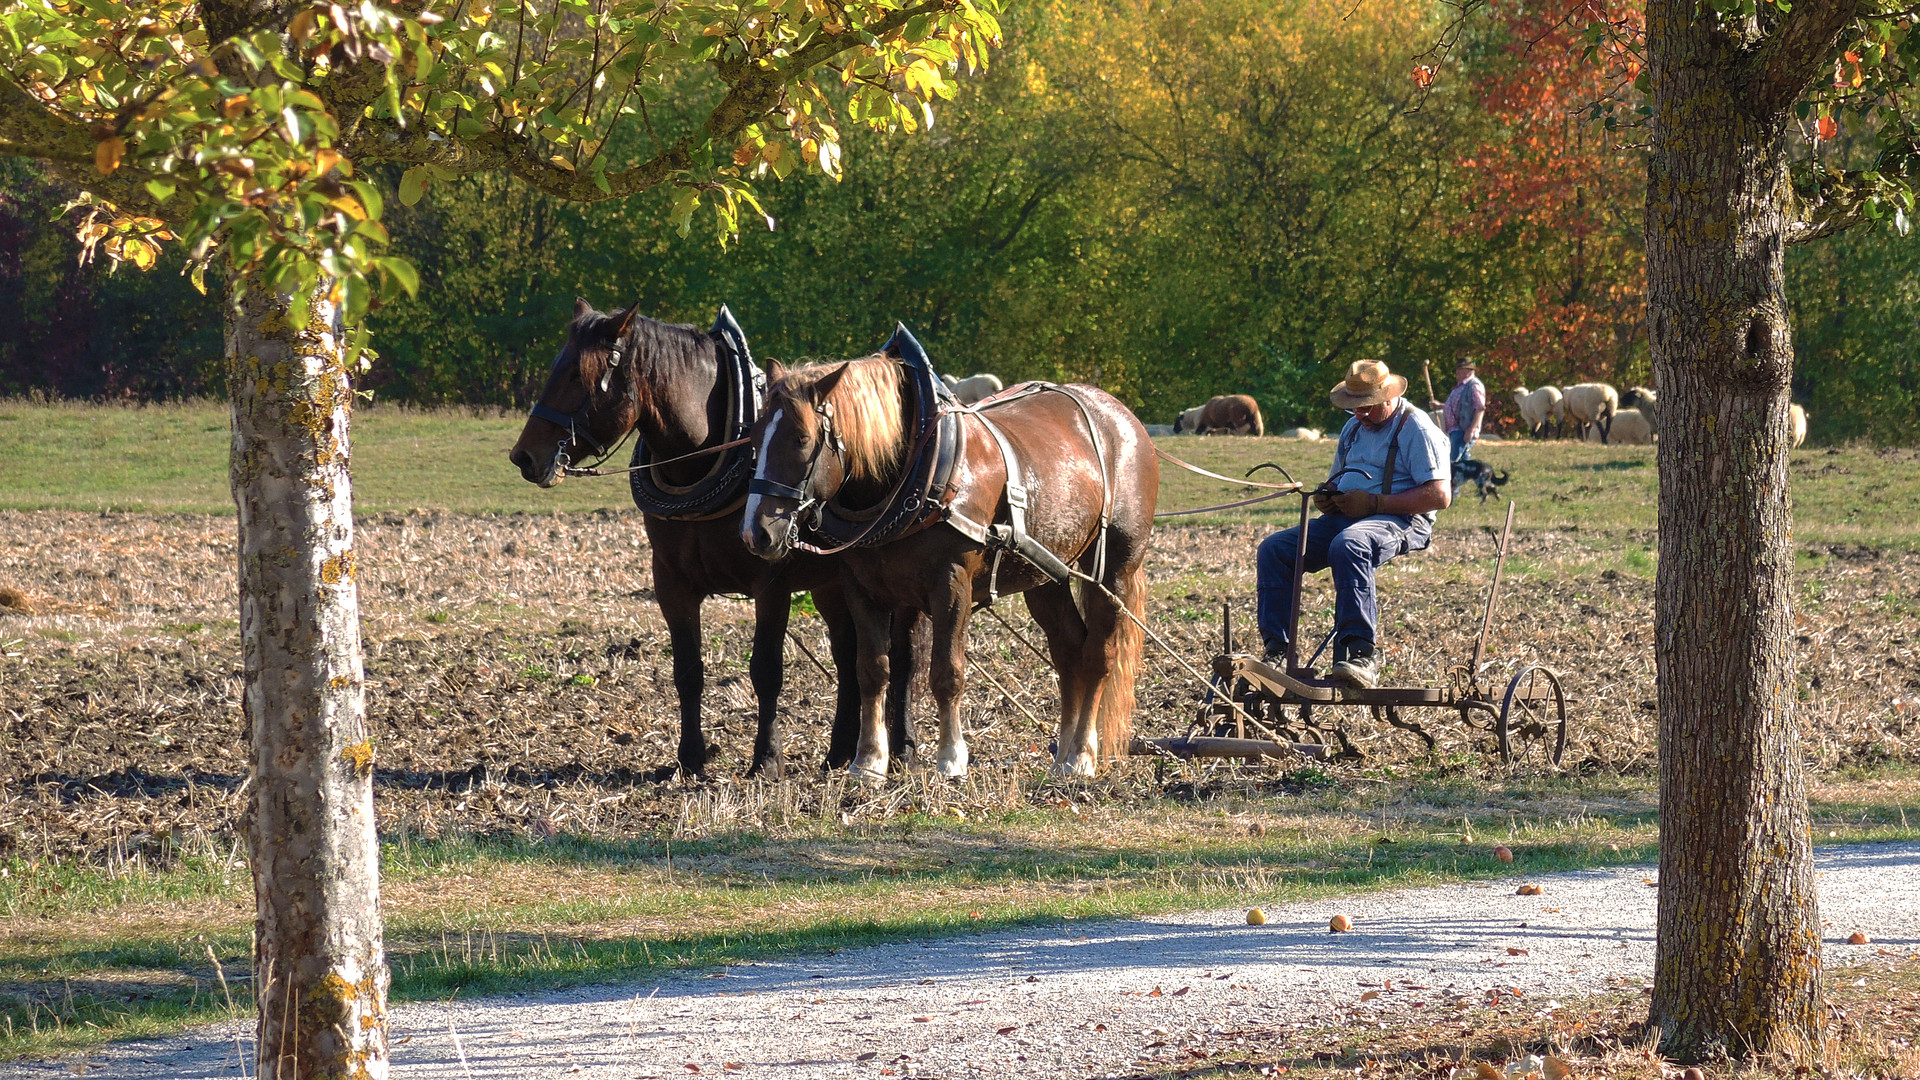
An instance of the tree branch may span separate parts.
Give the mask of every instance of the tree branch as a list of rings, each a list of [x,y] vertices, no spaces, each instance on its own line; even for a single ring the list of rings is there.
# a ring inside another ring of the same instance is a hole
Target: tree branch
[[[1859,171],[1827,175],[1819,183],[1816,192],[1810,200],[1796,191],[1789,205],[1785,239],[1788,244],[1805,243],[1837,234],[1866,221],[1865,208],[1873,189]]]
[[[145,190],[144,181],[152,175],[126,164],[104,177],[94,168],[95,138],[84,125],[62,116],[9,79],[0,76],[0,155],[37,159],[45,163],[56,176],[92,191],[125,211],[170,222],[173,217]]]
[[[591,174],[564,169],[539,156],[534,140],[521,134],[493,130],[470,139],[398,125],[385,120],[363,120],[351,137],[344,136],[338,148],[355,163],[430,164],[461,173],[503,170],[545,194],[573,202],[594,202],[627,197],[668,182],[676,173],[691,168],[697,144],[693,136],[683,136],[634,166],[605,174],[606,190],[595,183]],[[864,44],[866,37],[883,37],[904,26],[910,18],[944,9],[951,0],[928,0],[855,30],[817,40],[793,55],[782,68],[761,65],[751,58],[715,62],[728,91],[702,125],[706,138],[723,146],[745,129],[778,111],[788,85],[830,58]]]
[[[1749,106],[1756,115],[1771,114],[1790,107],[1817,74],[1840,32],[1856,15],[1861,0],[1801,0],[1754,52],[1748,63],[1747,81]]]

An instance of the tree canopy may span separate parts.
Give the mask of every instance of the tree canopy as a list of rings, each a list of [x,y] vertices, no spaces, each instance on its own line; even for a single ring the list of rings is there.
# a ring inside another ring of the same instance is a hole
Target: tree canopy
[[[1502,4],[1469,23],[1445,55],[1423,55],[1455,12],[1443,6],[1203,3],[1172,9],[1106,0],[1095,5],[1025,4],[1009,14],[1006,47],[983,78],[949,79],[929,138],[902,139],[844,120],[860,79],[820,78],[814,107],[840,110],[838,178],[811,167],[755,189],[777,232],[736,199],[737,244],[678,239],[680,224],[725,231],[725,191],[688,175],[629,200],[574,203],[545,191],[603,193],[549,160],[539,175],[564,184],[543,191],[500,169],[458,177],[451,165],[390,160],[355,174],[383,194],[390,247],[431,285],[431,300],[388,294],[368,319],[384,361],[365,377],[384,400],[521,404],[576,296],[694,321],[729,302],[764,353],[843,356],[872,347],[897,317],[924,333],[944,369],[1100,379],[1155,421],[1212,393],[1254,391],[1278,424],[1319,421],[1324,392],[1348,358],[1380,354],[1404,370],[1476,354],[1492,384],[1648,379],[1640,240],[1644,195],[1636,3],[1566,9]],[[43,221],[73,189],[24,177],[0,198],[0,222],[21,246],[0,245],[0,391],[165,396],[219,391],[217,343],[205,333],[210,310],[174,274],[133,275],[73,265],[64,224]],[[1920,405],[1906,393],[1859,394],[1858,385],[1910,386],[1920,374],[1920,342],[1904,332],[1920,302],[1888,269],[1904,265],[1893,202],[1878,226],[1790,254],[1799,398],[1812,409],[1816,438],[1910,439]],[[704,123],[727,86],[705,63],[665,73],[610,132],[597,161],[631,162]],[[1835,139],[1817,141],[1820,110],[1809,106],[1804,171],[1857,172],[1883,139],[1881,123],[1837,113]],[[774,140],[731,182],[777,174],[765,157],[806,143]],[[545,151],[597,159],[577,140]],[[912,99],[900,111],[922,128],[926,119]],[[682,218],[691,191],[704,209]]]

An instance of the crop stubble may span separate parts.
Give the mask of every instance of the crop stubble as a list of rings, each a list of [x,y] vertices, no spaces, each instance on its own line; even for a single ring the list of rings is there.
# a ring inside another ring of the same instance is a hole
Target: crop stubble
[[[1038,728],[984,678],[970,678],[965,707],[975,770],[960,786],[916,779],[873,795],[818,773],[833,690],[811,662],[789,647],[783,706],[793,780],[769,786],[736,783],[752,741],[753,695],[746,677],[752,605],[722,597],[706,605],[707,731],[717,750],[710,783],[654,779],[672,757],[678,722],[664,628],[652,603],[646,544],[636,514],[605,512],[551,516],[384,515],[359,522],[360,583],[383,831],[433,837],[455,832],[697,835],[707,829],[825,816],[1000,806],[1037,796],[1056,708],[1050,672],[993,618],[973,619],[971,657],[1046,724]],[[21,594],[0,610],[0,857],[158,858],[185,845],[231,843],[248,758],[240,706],[232,527],[223,517],[53,512],[0,512],[0,584]],[[1570,768],[1645,772],[1654,766],[1655,695],[1650,633],[1653,582],[1619,557],[1620,540],[1543,530],[1520,535],[1488,653],[1497,673],[1540,662],[1561,672],[1573,697]],[[1920,755],[1911,699],[1920,693],[1920,667],[1907,634],[1918,555],[1857,548],[1824,552],[1803,573],[1799,636],[1804,726],[1812,759],[1824,768]],[[1393,681],[1428,683],[1465,660],[1480,619],[1495,546],[1488,531],[1443,531],[1431,551],[1398,561],[1383,578],[1384,658]],[[1196,667],[1218,649],[1220,603],[1231,601],[1242,648],[1251,647],[1253,550],[1266,524],[1164,528],[1150,563],[1152,625]],[[1184,731],[1197,690],[1176,664],[1148,644],[1136,725],[1144,735]],[[1375,729],[1358,711],[1348,729],[1371,765],[1417,761],[1420,745],[1408,734]],[[1492,772],[1495,763],[1444,712],[1425,712],[1452,767]],[[1137,762],[1092,789],[1099,798],[1133,799],[1150,784],[1150,766]],[[1308,626],[1331,615],[1324,574],[1307,592]],[[797,615],[793,627],[823,661],[828,653],[819,620]],[[1020,604],[1004,600],[999,611],[1031,640],[1039,639]]]

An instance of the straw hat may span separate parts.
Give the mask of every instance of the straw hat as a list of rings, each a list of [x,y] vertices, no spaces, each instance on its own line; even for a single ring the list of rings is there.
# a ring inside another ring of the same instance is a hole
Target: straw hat
[[[1403,376],[1392,374],[1385,363],[1375,360],[1358,360],[1350,366],[1345,380],[1330,391],[1330,398],[1336,407],[1349,410],[1384,403],[1405,394],[1408,384]]]

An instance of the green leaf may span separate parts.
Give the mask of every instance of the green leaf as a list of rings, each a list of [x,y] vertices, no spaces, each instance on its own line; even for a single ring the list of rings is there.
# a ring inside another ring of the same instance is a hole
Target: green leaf
[[[398,194],[402,203],[410,207],[416,205],[422,196],[430,175],[425,166],[416,166],[405,171],[402,177]]]
[[[391,256],[374,259],[374,264],[393,278],[410,296],[417,296],[419,281],[418,271],[410,262],[403,258]]]
[[[699,194],[697,189],[687,187],[680,190],[676,197],[671,210],[670,219],[677,229],[679,235],[684,237],[689,234],[691,217],[698,204]]]
[[[156,202],[164,203],[173,196],[176,190],[175,184],[169,181],[156,179],[147,181],[145,188]]]
[[[486,133],[488,127],[483,122],[473,116],[461,116],[455,126],[457,136],[464,138],[476,138]]]
[[[364,181],[350,181],[349,185],[359,197],[369,218],[378,219],[383,215],[384,206],[381,194],[376,186]]]

